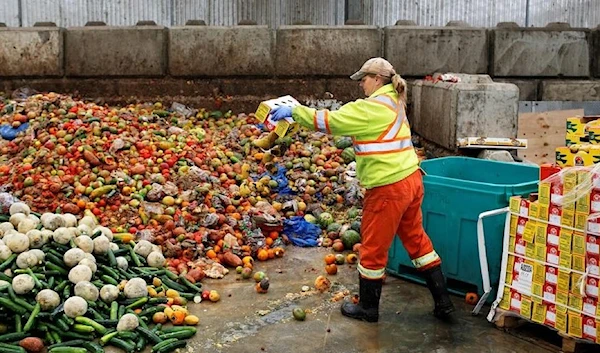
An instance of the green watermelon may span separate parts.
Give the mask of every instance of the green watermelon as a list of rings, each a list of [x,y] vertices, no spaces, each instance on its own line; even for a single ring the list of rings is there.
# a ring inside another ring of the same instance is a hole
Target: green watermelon
[[[327,228],[327,232],[339,232],[342,226],[338,223],[331,223]]]
[[[327,227],[334,222],[333,216],[330,213],[326,212],[322,212],[319,216],[319,224],[324,227]]]
[[[348,137],[338,137],[340,138],[336,138],[334,143],[336,148],[344,150],[345,149],[352,146],[352,139]]]
[[[360,233],[361,226],[361,222],[360,220],[356,220],[354,221],[353,221],[350,228],[355,231],[359,233]]]
[[[359,216],[360,212],[358,208],[352,207],[352,208],[348,210],[348,218],[350,219],[354,219]]]
[[[349,250],[352,249],[355,244],[360,242],[361,240],[360,234],[356,231],[355,231],[351,229],[346,231],[342,234],[340,238],[345,248],[345,249]]]
[[[355,153],[353,147],[349,147],[347,148],[342,151],[341,156],[342,157],[345,163],[350,163],[355,160]]]

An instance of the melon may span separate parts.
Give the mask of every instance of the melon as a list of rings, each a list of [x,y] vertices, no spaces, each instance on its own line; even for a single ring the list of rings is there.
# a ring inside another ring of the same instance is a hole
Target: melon
[[[345,149],[344,149],[340,156],[343,158],[344,162],[348,164],[355,160],[355,153],[353,147],[349,147]]]
[[[322,212],[319,216],[319,224],[324,227],[327,227],[334,222],[334,218],[333,217],[330,213],[326,212]]]
[[[317,223],[317,219],[312,215],[310,214],[306,214],[304,217],[305,221],[309,222],[310,223],[315,224]]]
[[[355,244],[360,242],[361,240],[360,234],[356,231],[351,229],[346,231],[342,234],[340,238],[344,246],[344,248],[349,250],[352,249]]]
[[[342,226],[338,223],[332,223],[327,226],[327,232],[339,232]]]
[[[356,220],[352,222],[350,228],[355,231],[359,233],[360,233],[361,227],[361,222],[360,220]]]

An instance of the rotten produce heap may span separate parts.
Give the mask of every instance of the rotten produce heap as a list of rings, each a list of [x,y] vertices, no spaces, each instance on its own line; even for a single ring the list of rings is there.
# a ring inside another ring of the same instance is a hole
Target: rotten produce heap
[[[350,138],[335,138],[302,130],[297,136],[280,139],[273,150],[266,151],[254,145],[264,134],[253,115],[223,113],[219,111],[193,110],[175,102],[168,110],[160,103],[110,107],[75,99],[67,95],[48,93],[0,102],[0,122],[17,126],[28,122],[29,128],[12,141],[0,140],[0,185],[7,187],[9,192],[36,212],[70,213],[79,216],[86,208],[98,217],[99,223],[117,233],[129,232],[137,239],[144,239],[161,246],[171,270],[176,273],[187,271],[189,267],[199,267],[211,277],[219,277],[227,272],[219,263],[232,266],[242,265],[240,259],[246,256],[267,260],[283,254],[287,238],[281,235],[284,218],[309,215],[306,219],[321,226],[328,238],[335,239],[349,229],[360,230],[355,218],[359,216],[362,191],[352,171],[354,156]],[[333,241],[325,240],[324,245],[331,245]]]

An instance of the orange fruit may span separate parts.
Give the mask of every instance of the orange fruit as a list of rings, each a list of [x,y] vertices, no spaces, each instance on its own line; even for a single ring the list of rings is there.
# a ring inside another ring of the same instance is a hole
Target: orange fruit
[[[328,265],[335,263],[335,261],[336,259],[334,254],[327,254],[325,257],[325,263]]]
[[[338,269],[336,264],[334,263],[326,265],[325,269],[326,269],[327,274],[331,275],[335,275],[336,274]]]
[[[472,305],[476,305],[479,299],[478,295],[476,293],[470,292],[465,295],[465,302],[468,304]]]
[[[269,256],[268,251],[265,249],[260,249],[257,254],[257,256],[258,260],[263,261],[264,261],[268,260]]]

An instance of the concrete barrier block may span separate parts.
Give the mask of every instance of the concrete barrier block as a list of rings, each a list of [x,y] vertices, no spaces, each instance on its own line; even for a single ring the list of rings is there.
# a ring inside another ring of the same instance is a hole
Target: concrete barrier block
[[[266,76],[273,74],[272,33],[267,26],[243,26],[230,27],[196,26],[179,27],[173,28],[169,31],[169,74],[176,76],[241,76],[245,75]]]
[[[65,48],[66,76],[85,76],[89,77],[104,76],[160,76],[166,74],[166,62],[167,32],[163,26],[118,27],[100,26],[98,27],[77,27],[69,28],[65,34]]]
[[[600,80],[571,80],[567,81],[557,80],[546,80],[542,82],[542,101],[600,101]]]
[[[540,80],[534,79],[517,79],[499,78],[495,78],[494,81],[497,82],[511,83],[517,86],[519,90],[519,101],[533,101],[538,100],[538,97]]]
[[[381,32],[376,26],[350,26],[282,26],[277,30],[276,39],[276,54],[275,63],[277,75],[288,76],[324,75],[331,76],[347,76],[357,71],[365,61],[373,57],[381,56]]]
[[[464,137],[500,137],[509,138],[517,136],[517,125],[519,94],[518,87],[512,84],[493,82],[488,75],[470,75],[454,74],[461,78],[461,82],[457,83],[416,80],[412,87],[412,114],[411,121],[413,130],[422,137],[452,151],[457,149],[457,139]]]
[[[64,72],[63,67],[63,31],[56,27],[37,27],[35,28],[5,28],[0,31],[0,76],[62,76]]]
[[[472,74],[479,73],[487,73],[488,65],[488,41],[485,29],[464,27],[444,27],[392,26],[385,28],[384,55],[395,67],[400,74],[408,76],[423,76],[432,74],[436,72],[459,72]]]
[[[584,77],[590,75],[590,54],[588,42],[591,30],[585,29],[565,29],[561,27],[550,26],[546,28],[497,28],[490,31],[492,51],[492,73],[495,77],[502,76],[522,77],[527,76],[557,76]]]

